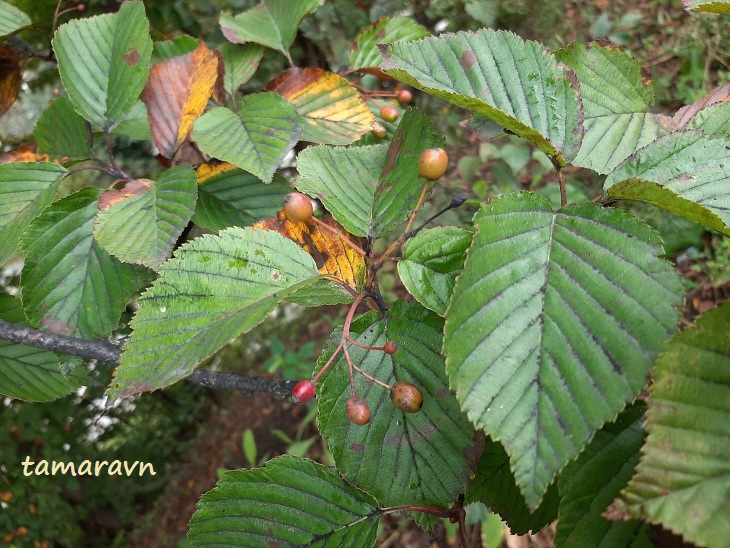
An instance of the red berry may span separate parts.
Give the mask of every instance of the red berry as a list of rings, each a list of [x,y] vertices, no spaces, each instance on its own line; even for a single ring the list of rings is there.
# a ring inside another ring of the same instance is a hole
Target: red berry
[[[383,139],[387,136],[387,132],[384,130],[376,130],[372,132],[375,137],[379,139]]]
[[[412,94],[409,90],[403,89],[402,89],[398,92],[397,97],[397,99],[400,103],[404,105],[409,103],[412,99]]]
[[[348,401],[346,405],[347,414],[351,421],[356,424],[361,426],[367,424],[370,420],[371,416],[371,412],[367,404],[364,399],[353,395]]]
[[[305,195],[295,192],[285,195],[283,202],[283,208],[287,218],[293,222],[302,222],[307,221],[312,218],[313,208],[311,201]]]
[[[315,396],[315,383],[310,380],[302,380],[293,388],[291,395],[292,401],[295,403],[305,403],[310,400]]]
[[[397,119],[399,114],[397,109],[393,106],[388,106],[381,107],[380,114],[381,118],[387,122],[392,122]]]
[[[413,413],[417,412],[421,409],[423,402],[423,396],[419,389],[412,384],[411,383],[399,381],[394,384],[391,390],[391,400],[396,407],[407,413]]]
[[[448,156],[445,150],[441,148],[432,148],[424,151],[420,157],[418,165],[420,175],[429,180],[437,180],[445,173],[448,163]]]
[[[397,343],[393,341],[389,341],[383,346],[383,351],[388,354],[393,354],[397,351],[398,347]]]

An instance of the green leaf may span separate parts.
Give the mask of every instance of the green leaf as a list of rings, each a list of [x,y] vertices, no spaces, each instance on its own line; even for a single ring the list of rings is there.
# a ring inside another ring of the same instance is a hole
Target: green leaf
[[[359,33],[350,51],[350,70],[357,70],[365,68],[379,68],[383,60],[377,44],[414,41],[431,35],[426,28],[407,17],[382,17]]]
[[[693,12],[720,13],[730,13],[730,1],[726,0],[682,0],[686,10]]]
[[[23,163],[13,163],[0,164],[0,264],[4,263],[17,249],[20,236],[27,225],[51,203],[58,189],[61,179],[67,174],[67,170],[59,164],[43,162]]]
[[[90,137],[86,122],[75,110],[70,100],[66,97],[59,97],[52,101],[48,108],[44,111],[37,123],[34,132],[34,137],[37,143],[39,152],[59,157],[82,158],[87,158],[91,156],[91,150],[89,145]]]
[[[149,35],[149,26],[142,1],[130,0],[122,4],[118,13],[73,20],[59,27],[53,40],[53,46],[58,62],[59,72],[70,99],[79,113],[98,128],[106,132],[113,130],[125,117],[139,98],[149,74],[152,49],[152,41]]]
[[[138,100],[126,116],[117,126],[112,132],[113,134],[126,136],[139,141],[151,141],[152,139],[150,124],[146,106],[141,100]]]
[[[239,44],[253,42],[280,52],[289,58],[288,51],[295,39],[297,30],[302,19],[307,15],[314,12],[319,6],[319,0],[299,0],[295,3],[288,0],[267,0],[259,5],[234,17],[226,13],[222,14],[220,20],[221,29],[225,37],[231,42]]]
[[[692,117],[688,125],[689,128],[700,129],[713,137],[721,137],[726,138],[730,136],[730,103],[726,102],[722,102],[702,109]]]
[[[561,166],[574,158],[581,143],[583,114],[578,97],[578,85],[572,72],[564,67],[539,43],[524,40],[509,32],[484,29],[477,32],[464,32],[407,43],[397,43],[383,47],[383,71],[388,75],[440,98],[487,117],[534,144]]]
[[[371,218],[375,191],[386,160],[386,147],[382,145],[374,145],[351,148],[324,146],[308,147],[298,155],[297,164],[300,177],[294,184],[298,190],[320,199],[330,213],[350,233],[357,236],[368,236],[371,232]]]
[[[209,230],[217,231],[232,226],[248,226],[257,221],[273,216],[282,206],[284,196],[292,190],[289,184],[281,175],[275,175],[271,184],[265,185],[261,179],[230,164],[224,164],[211,168],[198,168],[198,202],[192,219],[194,223]]]
[[[288,152],[292,149],[302,135],[301,122],[294,106],[277,94],[269,92],[246,95],[239,104],[238,113],[223,107],[214,108],[203,115],[195,122],[193,138],[203,152],[221,160],[229,162],[257,176],[268,183],[272,180],[274,172]]]
[[[200,40],[188,35],[180,35],[171,40],[159,41],[154,43],[152,58],[152,64],[154,64],[177,57],[186,55],[196,50],[200,44]]]
[[[399,275],[406,289],[424,306],[443,316],[448,305],[455,283],[456,276],[461,272],[466,256],[466,250],[471,246],[473,233],[456,227],[446,226],[421,231],[413,238],[408,240],[404,249],[403,258],[397,265]]]
[[[654,382],[647,400],[648,408],[645,425],[648,435],[636,474],[609,511],[612,518],[636,518],[659,524],[698,546],[720,547],[725,545],[730,531],[730,462],[727,457],[730,452],[730,314],[730,303],[726,303],[697,319],[695,327],[674,336],[666,346],[666,351],[658,358],[654,371]]]
[[[94,236],[104,249],[124,262],[144,264],[155,269],[169,256],[175,243],[192,216],[196,201],[197,179],[191,167],[187,164],[174,167],[162,173],[157,182],[144,179],[128,181],[122,190],[108,190],[100,196],[98,202],[98,213]]]
[[[663,340],[675,329],[679,315],[676,307],[684,300],[684,289],[674,266],[658,256],[662,253],[660,236],[633,216],[590,203],[571,205],[554,212],[547,199],[527,192],[495,198],[480,208],[474,219],[477,230],[446,314],[445,350],[451,386],[471,421],[505,446],[517,482],[530,508],[536,508],[556,472],[579,453],[591,436],[639,393]]]
[[[614,546],[649,547],[653,546],[647,535],[647,527],[640,522],[610,522],[601,515],[631,478],[639,460],[639,451],[644,439],[642,424],[646,405],[636,404],[623,411],[616,421],[607,425],[597,433],[577,460],[567,465],[558,482],[561,500],[555,542],[560,547]]]
[[[626,158],[664,133],[657,115],[650,112],[650,106],[655,101],[651,85],[643,81],[640,63],[616,47],[574,43],[556,53],[556,58],[575,71],[580,83],[582,101],[585,113],[585,133],[578,155],[570,162],[574,165],[588,168],[602,174],[609,173]]]
[[[647,201],[656,206],[730,235],[730,186],[726,183],[730,177],[730,150],[723,139],[713,139],[698,130],[691,130],[672,133],[658,139],[631,156],[607,177],[604,186],[610,198],[633,199]]]
[[[24,12],[4,1],[0,0],[0,40],[4,40],[16,33],[20,30],[30,25],[32,21]]]
[[[191,241],[179,248],[174,258],[161,265],[160,276],[139,300],[140,307],[131,324],[134,331],[126,344],[109,393],[112,398],[163,388],[187,376],[203,361],[236,337],[261,323],[278,304],[302,286],[320,279],[314,260],[293,242],[274,232],[233,227],[220,232],[219,236],[209,235]]]
[[[385,129],[386,133],[385,137],[379,138],[372,132],[368,132],[356,142],[352,144],[358,146],[378,144],[387,144],[392,139],[406,110],[396,101],[374,97],[370,97],[366,104],[380,125]],[[380,118],[380,112],[383,106],[390,106],[395,108],[398,113],[398,117],[395,121],[391,122],[386,121]]]
[[[372,216],[372,226],[369,233],[377,237],[382,235],[407,219],[416,206],[423,187],[428,181],[420,175],[418,165],[421,154],[428,148],[444,148],[444,138],[432,125],[429,118],[416,109],[407,109],[389,147],[384,168],[375,192]]]
[[[0,339],[0,394],[13,398],[38,402],[55,400],[68,394],[84,384],[87,379],[79,372],[74,372],[67,378],[61,373],[58,360],[55,354],[49,351],[19,344]],[[0,294],[0,319],[10,323],[27,326],[27,322],[19,300],[6,294]]]
[[[552,483],[539,506],[533,513],[527,505],[525,499],[516,484],[509,465],[509,458],[503,447],[487,437],[484,450],[478,463],[475,477],[469,484],[464,503],[482,502],[501,517],[509,526],[511,533],[515,535],[523,535],[531,531],[535,532],[554,521],[558,515],[559,497],[557,486]]]
[[[347,363],[339,356],[317,383],[318,428],[328,442],[340,471],[348,481],[371,494],[385,506],[412,504],[448,508],[463,493],[479,452],[474,437],[474,432],[464,414],[460,412],[454,395],[448,391],[443,359],[440,354],[443,320],[417,303],[397,301],[389,311],[387,325],[377,313],[370,313],[353,323],[350,336],[360,343],[370,346],[381,346],[390,339],[398,344],[398,351],[392,356],[378,350],[369,351],[350,344],[349,352],[355,364],[374,377],[391,385],[397,381],[409,381],[422,391],[424,401],[422,409],[416,413],[404,413],[392,404],[389,391],[355,373],[356,394],[365,399],[372,413],[371,422],[361,427],[349,421],[345,407],[351,393]],[[334,348],[330,348],[319,360],[319,368]]]
[[[263,48],[257,44],[238,45],[227,42],[220,45],[218,49],[223,59],[224,65],[224,88],[230,96],[234,97],[242,85],[249,81],[256,71],[263,54]]]
[[[373,546],[376,540],[380,511],[374,499],[344,482],[335,470],[309,460],[288,456],[284,456],[268,461],[263,469],[228,471],[219,481],[215,489],[202,496],[190,524],[189,538],[193,546],[266,546],[270,545],[335,547],[346,546],[355,548]]]
[[[115,329],[132,295],[148,278],[142,269],[121,263],[101,248],[93,238],[94,221],[97,211],[97,200],[102,191],[96,188],[86,188],[51,205],[27,227],[21,238],[21,245],[25,258],[21,279],[21,293],[25,312],[34,325],[58,334],[89,339],[105,338]]]

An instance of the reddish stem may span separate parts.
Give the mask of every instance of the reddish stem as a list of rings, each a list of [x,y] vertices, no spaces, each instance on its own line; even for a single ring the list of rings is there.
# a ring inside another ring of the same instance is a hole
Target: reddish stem
[[[333,362],[335,358],[339,353],[339,352],[343,347],[343,341],[341,341],[338,346],[330,357],[326,363],[318,373],[312,379],[315,383],[321,376],[329,367]]]

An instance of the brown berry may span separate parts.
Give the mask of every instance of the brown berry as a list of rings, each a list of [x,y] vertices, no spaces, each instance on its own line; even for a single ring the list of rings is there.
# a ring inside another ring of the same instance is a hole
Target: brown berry
[[[383,139],[387,136],[387,132],[384,130],[376,130],[372,132],[375,137],[379,139]]]
[[[312,218],[313,208],[311,201],[305,195],[295,192],[285,195],[283,202],[283,208],[287,218],[293,222],[302,222],[307,221]]]
[[[405,105],[409,103],[412,99],[413,95],[410,91],[405,89],[401,89],[398,93],[397,95],[397,99],[401,104]]]
[[[394,384],[391,390],[391,400],[396,407],[407,413],[413,413],[417,412],[421,409],[423,402],[423,397],[421,391],[411,383],[399,381]]]
[[[399,114],[397,109],[393,106],[388,105],[381,108],[380,112],[380,116],[384,121],[389,122],[393,122],[397,119]]]
[[[383,351],[388,354],[395,354],[398,348],[398,344],[393,341],[389,341],[383,346]]]
[[[356,424],[361,426],[367,424],[370,420],[371,416],[371,412],[367,404],[364,399],[353,395],[348,401],[346,405],[347,414],[351,421]]]
[[[441,148],[432,148],[424,151],[420,157],[418,165],[420,175],[429,180],[437,180],[445,173],[448,163],[448,156],[445,150]]]

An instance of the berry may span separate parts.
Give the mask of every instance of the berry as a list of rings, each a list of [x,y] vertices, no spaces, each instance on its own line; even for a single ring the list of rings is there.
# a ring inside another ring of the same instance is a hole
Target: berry
[[[371,412],[367,404],[364,399],[353,395],[348,401],[346,405],[347,414],[351,421],[356,424],[361,426],[367,424],[370,420],[371,416]]]
[[[291,395],[292,401],[295,403],[305,403],[310,400],[315,396],[315,383],[310,380],[302,380],[293,388]]]
[[[393,354],[397,351],[398,347],[397,343],[393,341],[389,341],[383,346],[383,351],[388,354]]]
[[[295,192],[285,195],[283,202],[283,209],[288,219],[293,222],[302,222],[307,221],[312,218],[313,208],[311,201],[305,195]]]
[[[441,148],[426,149],[420,157],[418,165],[420,175],[429,180],[437,180],[445,173],[448,163],[448,156],[445,150]]]
[[[397,99],[400,103],[404,105],[409,103],[412,99],[412,94],[409,90],[403,89],[402,90],[398,91],[397,98]]]
[[[397,109],[393,106],[383,106],[380,111],[380,115],[383,120],[387,122],[393,122],[397,119],[399,114]]]
[[[376,130],[372,132],[375,137],[379,139],[383,139],[387,136],[387,132],[384,130]]]
[[[396,407],[407,413],[413,413],[417,412],[421,409],[423,402],[423,396],[419,389],[412,384],[411,383],[399,381],[394,384],[391,390],[391,400]]]

